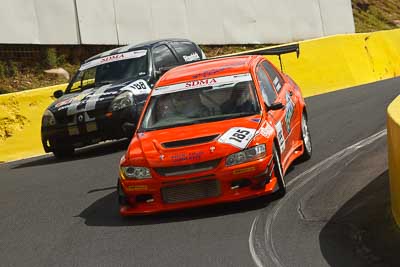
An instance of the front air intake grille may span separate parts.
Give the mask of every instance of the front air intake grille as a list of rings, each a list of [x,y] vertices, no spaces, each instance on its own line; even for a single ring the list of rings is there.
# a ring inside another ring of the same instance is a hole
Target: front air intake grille
[[[171,187],[165,187],[161,189],[161,192],[164,203],[168,203],[170,204],[198,200],[212,197],[216,197],[220,195],[220,185],[218,180],[207,180],[188,184],[184,184]]]
[[[97,118],[105,115],[106,111],[107,110],[96,109],[95,110],[87,111],[88,116],[91,118]]]
[[[177,141],[167,142],[162,144],[163,147],[166,148],[172,148],[188,146],[193,145],[201,144],[209,142],[213,140],[220,135],[217,134],[216,135],[206,136],[197,138],[181,140]]]
[[[222,159],[215,159],[217,160],[213,160],[194,164],[189,165],[166,167],[155,168],[156,172],[161,175],[164,176],[172,176],[188,174],[214,169],[219,163]]]
[[[68,118],[70,117],[64,116],[57,116],[56,119],[57,123],[63,125],[67,124],[73,121],[73,117],[72,120],[72,121]]]

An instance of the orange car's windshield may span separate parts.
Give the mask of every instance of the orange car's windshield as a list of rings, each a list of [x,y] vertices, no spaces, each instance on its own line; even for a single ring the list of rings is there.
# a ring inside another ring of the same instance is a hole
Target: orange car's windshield
[[[260,113],[260,108],[253,81],[242,81],[235,83],[230,83],[201,87],[195,89],[187,90],[152,96],[139,131],[145,131],[176,127],[181,126],[207,122],[216,121],[253,115]]]

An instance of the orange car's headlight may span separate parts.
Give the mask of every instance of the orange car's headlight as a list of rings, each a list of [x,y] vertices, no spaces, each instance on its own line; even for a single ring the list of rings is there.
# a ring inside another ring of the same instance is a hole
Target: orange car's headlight
[[[151,174],[149,169],[145,167],[127,166],[121,166],[120,169],[122,174],[125,179],[147,179],[152,178]]]
[[[266,146],[265,144],[261,144],[233,154],[229,155],[226,160],[226,166],[231,166],[251,161],[256,160],[262,158],[266,156]]]

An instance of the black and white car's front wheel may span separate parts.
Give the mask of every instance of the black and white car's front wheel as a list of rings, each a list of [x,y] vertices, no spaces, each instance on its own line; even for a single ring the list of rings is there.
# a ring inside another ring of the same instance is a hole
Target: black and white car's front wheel
[[[74,147],[70,145],[56,143],[54,146],[53,151],[54,156],[57,158],[62,159],[66,158],[71,157],[74,155]]]
[[[307,116],[304,111],[302,115],[301,126],[302,133],[302,138],[304,149],[303,155],[301,157],[302,160],[307,160],[311,158],[312,154],[312,146],[311,137],[308,125]]]

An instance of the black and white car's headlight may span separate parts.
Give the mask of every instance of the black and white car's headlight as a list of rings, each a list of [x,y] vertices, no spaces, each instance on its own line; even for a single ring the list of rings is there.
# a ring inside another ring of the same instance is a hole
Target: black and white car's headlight
[[[132,92],[127,91],[122,93],[116,97],[115,98],[112,102],[109,109],[111,112],[120,110],[133,105],[133,96]]]
[[[121,166],[120,169],[122,174],[125,179],[136,179],[140,180],[143,179],[147,179],[152,178],[151,174],[149,169],[145,167],[129,166]]]
[[[50,110],[46,110],[43,115],[42,120],[42,126],[46,127],[55,125],[56,123],[56,121],[54,115]]]
[[[226,166],[231,166],[251,161],[256,160],[262,158],[266,156],[266,148],[265,144],[261,144],[233,154],[229,155],[226,160]]]

